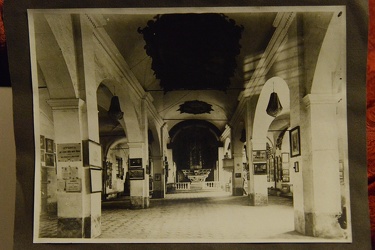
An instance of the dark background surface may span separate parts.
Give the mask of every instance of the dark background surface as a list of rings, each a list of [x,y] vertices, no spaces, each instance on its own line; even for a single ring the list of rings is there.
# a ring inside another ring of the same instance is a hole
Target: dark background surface
[[[196,244],[144,244],[114,244],[32,244],[34,172],[33,100],[32,92],[27,15],[27,8],[86,8],[90,7],[101,8],[132,7],[178,7],[201,6],[270,6],[281,5],[279,0],[261,1],[179,1],[178,5],[170,1],[160,1],[149,3],[145,1],[114,1],[88,0],[77,1],[67,0],[62,1],[20,0],[6,0],[4,10],[4,20],[7,33],[7,39],[13,96],[14,122],[17,162],[17,183],[14,243],[15,249],[125,249],[188,249],[295,249],[371,249],[367,191],[366,134],[365,128],[366,124],[366,59],[368,15],[368,1],[348,1],[339,0],[319,1],[282,1],[282,5],[347,5],[347,28],[348,86],[348,122],[349,144],[350,185],[353,234],[353,243],[349,244]],[[373,74],[375,66],[367,68],[369,72]],[[369,91],[370,98],[375,99],[373,92]],[[369,170],[373,164],[369,156]],[[370,80],[375,78],[369,78],[368,86],[372,87]],[[367,121],[368,129],[373,124]],[[374,102],[369,102],[368,107],[371,107]],[[372,4],[374,0],[369,0]]]

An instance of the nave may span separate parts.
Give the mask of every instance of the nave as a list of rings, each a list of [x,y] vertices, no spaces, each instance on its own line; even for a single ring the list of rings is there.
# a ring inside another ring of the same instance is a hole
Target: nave
[[[287,242],[291,239],[307,242],[327,241],[321,238],[304,236],[294,231],[293,212],[293,200],[287,197],[269,196],[269,206],[249,206],[247,196],[232,196],[229,192],[219,191],[200,191],[196,192],[184,192],[168,194],[164,199],[152,199],[149,209],[130,209],[130,200],[124,196],[114,200],[107,201],[102,203],[102,231],[99,240],[111,239],[110,242],[229,242]],[[57,218],[53,217],[41,216],[40,237],[45,238],[55,238],[57,230]]]

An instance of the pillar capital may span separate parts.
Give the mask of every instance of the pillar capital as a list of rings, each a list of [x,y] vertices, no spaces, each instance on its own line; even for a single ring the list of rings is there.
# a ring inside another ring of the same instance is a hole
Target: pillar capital
[[[73,109],[77,109],[83,105],[84,103],[85,102],[81,99],[77,98],[66,98],[68,99],[63,98],[65,99],[53,99],[47,100],[47,103],[51,106],[52,110],[60,110]]]
[[[313,104],[334,104],[339,102],[340,98],[338,95],[332,94],[307,94],[304,98],[303,96],[303,101],[306,107],[308,107],[312,105]]]
[[[241,157],[244,155],[241,153],[233,153],[232,156],[235,157]]]
[[[143,147],[145,143],[141,142],[129,142],[127,143],[129,147],[130,148],[134,148],[132,149],[137,148],[143,148]]]

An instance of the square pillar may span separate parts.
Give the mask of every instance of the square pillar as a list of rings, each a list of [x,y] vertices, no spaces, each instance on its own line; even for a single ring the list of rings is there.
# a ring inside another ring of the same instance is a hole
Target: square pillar
[[[259,171],[255,172],[255,168],[259,168],[263,163],[266,167],[266,161],[260,161],[253,159],[253,151],[266,151],[266,145],[265,138],[258,139],[254,137],[249,144],[252,145],[247,147],[248,153],[250,159],[249,167],[250,181],[248,182],[249,188],[249,199],[250,205],[255,206],[261,206],[268,205],[268,189],[267,174],[263,174],[263,173]]]
[[[144,155],[147,155],[146,147],[145,143],[128,143],[129,149],[129,158],[131,164],[133,158],[134,159],[141,159],[140,165],[134,166],[136,165],[129,164],[130,189],[130,194],[131,208],[135,209],[139,209],[148,208],[150,203],[149,198],[149,176],[146,172],[146,165],[148,161],[147,157]]]
[[[166,152],[167,161],[164,161],[166,183],[175,183],[176,181],[176,177],[177,175],[175,165],[173,159],[173,150],[171,149],[167,149]]]
[[[164,178],[165,180],[163,161],[163,156],[154,156],[152,157],[154,169],[153,184],[153,198],[164,198],[165,196],[165,183]]]
[[[234,162],[234,166],[232,178],[232,192],[233,196],[241,196],[244,194],[243,189],[243,166],[242,153],[234,153],[232,154]]]
[[[223,177],[224,173],[223,166],[224,152],[224,148],[222,147],[218,147],[218,162],[217,166],[218,178],[217,182],[218,180],[221,189],[224,189],[225,187],[225,181]]]
[[[93,238],[101,234],[101,197],[100,193],[91,193],[90,186],[90,179],[89,166],[83,162],[83,140],[87,140],[82,132],[85,128],[86,120],[86,103],[80,99],[52,99],[47,102],[52,107],[54,123],[56,149],[57,175],[57,208],[58,214],[57,236],[60,238]],[[94,159],[100,163],[102,159]]]
[[[341,198],[339,168],[338,135],[338,131],[336,115],[337,101],[334,95],[328,94],[315,95],[311,94],[302,98],[306,105],[306,118],[303,124],[301,124],[301,137],[303,169],[302,170],[304,202],[303,211],[295,211],[295,223],[299,222],[302,213],[305,226],[304,233],[309,236],[329,238],[339,238],[343,237],[343,231],[338,223],[338,219],[341,214]],[[296,228],[298,231],[298,224]]]

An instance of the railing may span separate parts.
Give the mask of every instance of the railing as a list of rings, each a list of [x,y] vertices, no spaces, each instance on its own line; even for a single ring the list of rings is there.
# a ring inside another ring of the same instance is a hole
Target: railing
[[[220,187],[220,182],[214,181],[208,181],[210,182],[205,182],[204,188],[207,189],[219,189]]]
[[[220,187],[220,182],[210,181],[209,182],[205,182],[197,183],[195,184],[199,184],[199,189],[207,189],[212,190],[219,189]],[[192,188],[192,186],[190,182],[176,182],[178,183],[174,183],[175,190],[191,190]],[[196,189],[198,185],[194,185],[194,189]]]
[[[190,190],[190,182],[178,182],[176,183],[175,184],[176,190]]]

